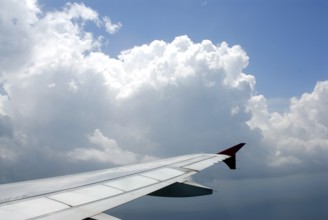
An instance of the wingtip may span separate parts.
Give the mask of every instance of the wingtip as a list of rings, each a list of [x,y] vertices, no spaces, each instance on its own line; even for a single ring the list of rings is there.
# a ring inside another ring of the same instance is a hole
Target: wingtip
[[[220,152],[217,154],[221,154],[230,156],[230,157],[222,161],[231,169],[236,169],[236,153],[246,144],[244,143],[240,143],[236,145]]]
[[[222,154],[232,156],[236,154],[236,152],[237,152],[247,143],[240,143],[234,146],[224,150],[216,154]]]

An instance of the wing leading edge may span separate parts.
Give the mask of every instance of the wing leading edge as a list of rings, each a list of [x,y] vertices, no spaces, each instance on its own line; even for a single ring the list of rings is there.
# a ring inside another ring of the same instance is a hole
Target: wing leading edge
[[[146,195],[173,197],[183,197],[198,196],[212,194],[212,189],[200,185],[186,180],[191,176],[204,169],[222,161],[224,162],[232,169],[236,169],[236,152],[246,144],[242,143],[215,154],[196,154],[177,157],[135,165],[80,174],[53,178],[0,185],[0,219],[14,219],[18,220],[37,219],[49,220],[62,219],[79,220],[88,218],[91,219],[117,219],[101,213],[105,211]]]

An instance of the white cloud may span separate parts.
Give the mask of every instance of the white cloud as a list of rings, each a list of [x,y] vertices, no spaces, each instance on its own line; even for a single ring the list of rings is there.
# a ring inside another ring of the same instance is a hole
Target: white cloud
[[[323,162],[328,159],[326,152],[328,152],[328,118],[326,112],[328,104],[328,81],[323,81],[317,83],[312,93],[305,93],[299,98],[293,97],[290,101],[290,105],[289,110],[283,113],[271,112],[268,108],[266,99],[262,96],[254,96],[250,99],[249,106],[253,115],[252,119],[248,123],[251,128],[257,128],[261,130],[264,139],[270,147],[271,144],[273,150],[269,164],[281,165],[285,165],[287,160],[292,163],[297,162],[311,162],[319,160]]]
[[[286,166],[293,165],[299,165],[303,162],[301,160],[291,155],[285,156],[283,156],[279,150],[277,151],[276,152],[274,156],[272,156],[272,157],[268,164],[269,166],[276,167]]]
[[[112,23],[111,19],[109,17],[105,16],[104,18],[103,16],[104,27],[105,25],[106,30],[109,34],[113,34],[117,32],[118,32],[118,31],[122,26],[123,25],[119,22],[115,24],[113,23]]]
[[[82,3],[67,3],[64,9],[64,13],[68,18],[69,19],[73,19],[80,18],[84,21],[90,20],[96,22],[96,23],[100,21],[99,20],[97,12],[88,7],[87,7]],[[60,11],[59,13],[61,13]]]
[[[68,156],[74,160],[92,160],[100,162],[113,163],[113,164],[122,165],[127,164],[136,163],[138,155],[120,148],[115,140],[108,138],[102,134],[100,130],[96,129],[92,135],[88,135],[88,139],[91,144],[94,144],[95,147],[91,148],[76,148],[72,151],[68,153]]]

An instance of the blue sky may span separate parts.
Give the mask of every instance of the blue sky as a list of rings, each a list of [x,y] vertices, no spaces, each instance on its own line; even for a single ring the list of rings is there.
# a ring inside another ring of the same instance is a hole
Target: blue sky
[[[254,0],[246,1],[234,0],[212,1],[162,0],[150,1],[145,0],[137,1],[80,1],[94,9],[101,15],[107,15],[115,22],[121,22],[123,26],[119,32],[112,36],[107,35],[99,30],[93,30],[102,34],[109,40],[108,47],[103,50],[112,56],[116,56],[121,51],[137,45],[146,44],[156,39],[171,42],[176,36],[187,35],[195,42],[199,42],[205,39],[209,39],[215,44],[225,41],[230,45],[239,45],[245,49],[250,59],[249,67],[244,71],[256,76],[257,90],[269,98],[289,98],[293,96],[300,96],[304,91],[310,92],[317,81],[327,79],[328,67],[327,63],[328,51],[328,2],[323,0],[298,0],[276,1],[268,0],[264,1]],[[51,1],[41,0],[45,8],[61,8],[67,1]]]
[[[222,164],[208,170],[195,177],[196,181],[217,190],[213,196],[180,200],[145,198],[110,211],[113,215],[126,219],[193,219],[208,218],[240,219],[246,216],[253,219],[327,219],[328,177],[328,61],[328,3],[324,1],[238,1],[234,0],[224,1],[104,1],[96,0],[72,3],[66,1],[32,0],[2,0],[0,4],[0,115],[0,183],[62,175],[141,162],[178,155],[203,152],[212,153],[241,142],[248,143],[238,155],[238,168],[234,173]]]

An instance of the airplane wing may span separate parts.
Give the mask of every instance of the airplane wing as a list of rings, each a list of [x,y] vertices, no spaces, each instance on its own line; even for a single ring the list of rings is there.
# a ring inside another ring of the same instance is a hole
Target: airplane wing
[[[80,220],[84,219],[105,220],[115,220],[116,218],[103,213],[105,211],[146,195],[173,197],[186,197],[212,194],[212,189],[189,181],[187,179],[198,172],[219,162],[223,161],[232,169],[236,169],[235,160],[235,154],[245,143],[240,144],[215,154],[196,154],[177,157],[145,163],[72,175],[6,184],[0,185],[0,219],[23,220],[66,220]]]

